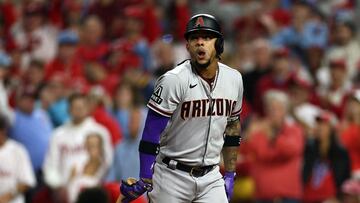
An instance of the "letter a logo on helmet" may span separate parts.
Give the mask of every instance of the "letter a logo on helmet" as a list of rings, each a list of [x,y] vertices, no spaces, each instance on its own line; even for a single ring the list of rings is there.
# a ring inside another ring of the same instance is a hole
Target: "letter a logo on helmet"
[[[205,31],[210,32],[214,34],[218,37],[222,37],[221,29],[219,24],[215,17],[208,14],[199,14],[192,17],[191,18],[188,22],[186,28],[186,30],[184,34],[185,39],[187,39],[191,33],[193,33],[199,31]]]
[[[214,16],[207,14],[198,14],[191,17],[187,24],[185,33],[184,34],[185,39],[188,40],[189,36],[193,33],[201,31],[209,32],[210,33],[215,34],[218,39],[216,40],[215,47],[217,54],[218,58],[223,51],[224,42],[223,37],[220,26],[217,20]]]
[[[194,27],[203,27],[204,26],[204,22],[203,17],[201,17],[201,16],[197,18],[196,22]]]

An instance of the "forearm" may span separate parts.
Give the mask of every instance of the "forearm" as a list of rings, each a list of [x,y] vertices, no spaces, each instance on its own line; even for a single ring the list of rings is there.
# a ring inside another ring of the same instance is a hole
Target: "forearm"
[[[237,158],[238,147],[224,147],[222,151],[223,154],[224,164],[225,171],[234,171],[236,170],[236,166]]]
[[[155,161],[156,155],[158,154],[159,150],[160,134],[165,128],[169,119],[169,118],[162,116],[151,110],[149,110],[146,121],[142,137],[139,148],[140,156],[140,177],[145,181],[150,183],[152,176],[152,167]]]
[[[229,122],[228,123],[225,132],[225,141],[224,146],[222,151],[224,163],[225,171],[235,171],[236,169],[237,156],[238,152],[238,147],[240,144],[240,122],[238,118],[237,120]]]

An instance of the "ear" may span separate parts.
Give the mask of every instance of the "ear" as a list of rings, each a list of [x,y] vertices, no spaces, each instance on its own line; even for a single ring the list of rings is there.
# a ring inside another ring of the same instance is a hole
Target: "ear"
[[[190,43],[186,42],[186,48],[188,52],[189,50],[189,44]]]

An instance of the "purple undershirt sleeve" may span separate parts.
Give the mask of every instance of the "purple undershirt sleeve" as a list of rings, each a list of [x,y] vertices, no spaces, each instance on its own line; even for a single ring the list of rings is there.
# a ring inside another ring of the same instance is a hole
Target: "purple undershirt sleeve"
[[[149,109],[145,123],[144,131],[143,132],[142,137],[142,141],[145,141],[150,142],[155,144],[159,144],[160,140],[160,135],[165,128],[170,118],[168,117],[163,116],[150,109]],[[140,178],[146,178],[151,179],[152,177],[152,169],[153,165],[155,162],[156,157],[155,155],[147,154],[140,152]]]

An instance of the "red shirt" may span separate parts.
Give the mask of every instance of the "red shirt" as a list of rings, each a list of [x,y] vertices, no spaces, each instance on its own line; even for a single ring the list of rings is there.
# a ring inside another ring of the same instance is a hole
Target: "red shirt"
[[[79,56],[81,60],[88,61],[99,61],[105,58],[109,51],[109,46],[108,44],[104,42],[100,42],[94,46],[84,44],[79,46],[78,55]]]
[[[292,198],[299,199],[302,197],[302,183],[301,179],[302,155],[304,144],[303,132],[299,126],[293,123],[286,123],[272,142],[268,137],[267,132],[260,130],[249,135],[248,146],[252,156],[251,167],[251,172],[255,182],[256,190],[255,195],[257,199]]]
[[[264,115],[263,102],[263,97],[268,90],[273,89],[282,91],[287,92],[289,88],[289,85],[291,81],[291,77],[288,78],[283,81],[279,82],[274,78],[272,73],[265,75],[259,80],[257,85],[256,86],[256,91],[255,95],[257,99],[254,102],[254,108],[253,106],[254,111],[255,111],[261,115]]]
[[[143,34],[147,39],[149,43],[151,43],[158,39],[160,36],[162,32],[160,21],[157,17],[156,14],[156,9],[154,6],[150,5],[149,5],[144,8],[144,27]]]
[[[92,115],[96,121],[106,127],[108,131],[109,131],[111,136],[111,140],[114,147],[122,138],[122,131],[119,125],[113,117],[111,117],[103,107],[98,107],[93,113]]]
[[[314,167],[311,178],[310,179],[307,183],[304,188],[304,197],[303,199],[305,203],[313,203],[322,202],[328,199],[336,196],[336,188],[335,184],[334,177],[328,163],[320,163]]]
[[[342,132],[341,136],[341,140],[345,147],[348,151],[350,158],[351,165],[352,171],[359,170],[360,170],[360,126],[355,124],[352,124],[346,129]]]
[[[191,12],[189,8],[188,4],[177,4],[176,3],[174,13],[175,11],[175,19],[176,17],[175,23],[176,23],[174,35],[175,35],[177,39],[179,39],[183,40],[183,33],[185,33],[186,29],[186,25],[188,20],[191,16]]]
[[[45,70],[45,79],[48,80],[53,76],[59,74],[67,78],[71,78],[71,79],[84,77],[83,76],[83,65],[80,61],[75,59],[73,60],[68,64],[63,63],[59,58],[56,58],[48,64],[46,65]]]

